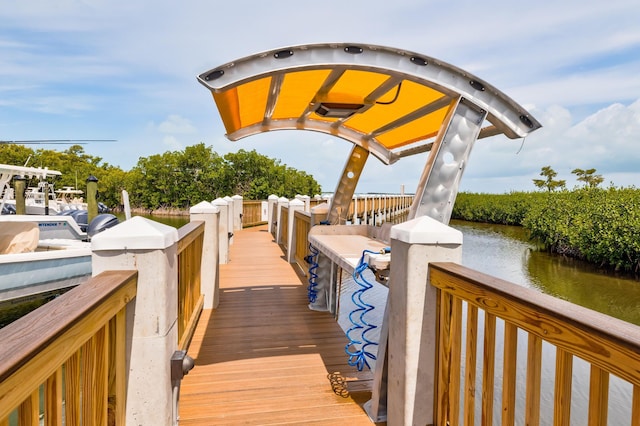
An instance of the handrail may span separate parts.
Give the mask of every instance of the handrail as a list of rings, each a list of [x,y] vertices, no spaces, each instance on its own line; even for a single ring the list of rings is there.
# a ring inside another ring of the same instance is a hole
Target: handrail
[[[178,242],[177,246],[178,262],[178,347],[182,350],[186,350],[189,344],[204,304],[204,297],[201,290],[201,267],[205,225],[203,221],[195,221],[184,225],[178,231]]]
[[[478,309],[485,312],[485,330],[482,391],[482,424],[491,424],[493,393],[493,363],[495,355],[495,339],[496,317],[505,321],[504,347],[502,424],[513,424],[515,412],[515,373],[518,329],[528,334],[525,424],[538,424],[540,415],[540,389],[542,341],[556,346],[555,392],[554,397],[554,424],[568,424],[570,409],[573,355],[579,357],[591,364],[591,385],[589,397],[589,424],[606,424],[609,375],[613,374],[633,384],[632,419],[640,418],[640,327],[544,294],[489,276],[454,263],[431,263],[429,275],[430,284],[438,289],[439,350],[436,411],[438,424],[457,424],[460,404],[460,371],[466,369],[464,412],[465,423],[474,417],[475,351],[477,343]],[[462,333],[462,301],[467,302],[466,360],[460,360]]]
[[[306,277],[308,266],[304,258],[309,254],[309,247],[308,236],[311,225],[311,214],[303,211],[295,211],[294,216],[295,237],[294,246],[294,259],[297,264]]]
[[[125,425],[126,374],[125,349],[126,330],[125,317],[126,306],[136,295],[137,271],[107,271],[91,279],[0,330],[0,425],[17,407],[20,424],[37,424],[40,413],[39,388],[44,385],[44,416],[46,424],[61,424],[63,416],[67,425],[86,424],[106,424],[110,415],[118,425]]]

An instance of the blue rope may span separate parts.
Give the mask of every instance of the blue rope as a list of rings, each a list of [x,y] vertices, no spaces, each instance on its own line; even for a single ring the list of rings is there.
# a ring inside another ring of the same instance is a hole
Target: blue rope
[[[348,316],[353,326],[348,329],[346,333],[347,337],[350,341],[345,348],[345,352],[349,356],[348,365],[357,367],[358,371],[362,371],[365,365],[370,369],[368,359],[376,360],[376,356],[367,350],[367,346],[376,345],[379,343],[369,340],[366,336],[367,333],[377,328],[377,326],[367,322],[364,317],[368,312],[373,311],[375,307],[363,301],[362,296],[366,291],[374,286],[366,280],[362,274],[369,266],[364,260],[365,253],[381,253],[368,250],[364,250],[358,264],[354,270],[353,275],[353,280],[361,287],[353,293],[351,298],[356,307]],[[358,340],[350,335],[357,330],[362,330],[361,337],[362,341]],[[362,345],[359,349],[356,345]],[[358,314],[358,318],[353,318]]]
[[[315,303],[317,298],[316,281],[318,276],[316,272],[318,266],[317,259],[319,252],[319,250],[311,244],[309,244],[309,252],[311,253],[307,258],[308,263],[310,264],[308,272],[309,272],[309,277],[308,282],[309,284],[307,288],[308,292],[308,299],[310,303]]]

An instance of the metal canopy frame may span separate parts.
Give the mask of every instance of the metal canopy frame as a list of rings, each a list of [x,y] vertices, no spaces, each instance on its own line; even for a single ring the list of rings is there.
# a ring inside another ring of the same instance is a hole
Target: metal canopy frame
[[[216,103],[230,140],[237,140],[251,135],[274,130],[310,130],[333,135],[352,142],[354,146],[337,187],[329,215],[330,223],[340,223],[341,212],[346,212],[367,157],[372,154],[385,164],[392,164],[403,157],[431,151],[416,194],[410,217],[427,214],[447,224],[460,179],[475,139],[501,134],[513,139],[524,137],[541,126],[539,122],[513,100],[485,81],[457,67],[421,54],[383,46],[340,43],[326,43],[289,47],[267,51],[233,61],[204,72],[198,76],[198,81],[210,90]]]

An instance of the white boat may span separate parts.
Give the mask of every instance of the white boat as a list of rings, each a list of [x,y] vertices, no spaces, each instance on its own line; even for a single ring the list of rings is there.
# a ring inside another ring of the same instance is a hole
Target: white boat
[[[70,287],[80,284],[91,276],[91,250],[90,243],[86,241],[86,234],[82,233],[71,217],[4,215],[0,218],[0,304],[11,300],[29,297],[39,294]]]
[[[75,210],[87,210],[87,204],[82,197],[83,191],[70,187],[64,187],[59,190],[54,190],[54,184],[47,182],[48,177],[61,175],[60,171],[43,168],[0,164],[0,210],[4,213],[14,213],[16,204],[14,190],[10,185],[12,180],[16,176],[22,176],[30,179],[39,178],[38,186],[25,188],[25,209],[27,215],[57,215],[66,211]],[[104,210],[101,205],[98,210]]]

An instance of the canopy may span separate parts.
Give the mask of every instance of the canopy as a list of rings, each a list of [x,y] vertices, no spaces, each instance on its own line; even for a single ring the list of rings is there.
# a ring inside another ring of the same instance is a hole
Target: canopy
[[[233,61],[200,74],[197,78],[213,95],[229,139],[234,140],[266,131],[289,129],[317,131],[337,136],[353,143],[352,150],[332,198],[328,222],[334,224],[343,221],[368,156],[372,154],[386,164],[391,164],[405,156],[430,151],[409,215],[409,220],[424,214],[448,224],[460,181],[473,145],[478,138],[502,134],[510,138],[521,138],[540,127],[540,123],[518,104],[493,86],[473,75],[449,64],[427,56],[403,50],[371,45],[330,43],[298,46],[264,52]]]
[[[229,139],[234,140],[265,131],[287,129],[311,130],[335,135],[362,147],[389,165],[401,157],[429,150],[431,141],[437,134],[453,101],[461,96],[487,111],[487,122],[480,132],[479,138],[502,133],[511,138],[520,138],[540,127],[539,123],[514,101],[491,85],[469,73],[439,60],[420,54],[381,46],[346,44],[314,44],[272,50],[233,61],[200,74],[197,79],[212,92]]]

